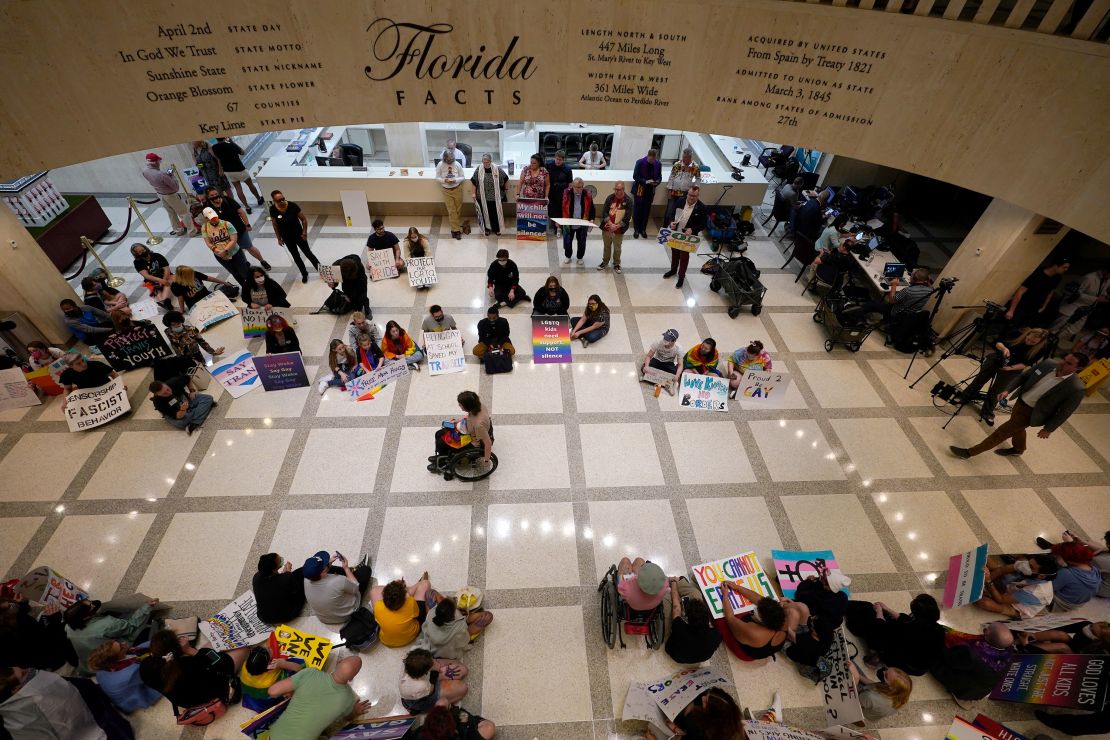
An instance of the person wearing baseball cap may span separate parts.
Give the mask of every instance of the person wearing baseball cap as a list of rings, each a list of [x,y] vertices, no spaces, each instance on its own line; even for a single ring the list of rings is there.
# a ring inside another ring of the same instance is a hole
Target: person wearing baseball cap
[[[656,608],[670,592],[670,585],[666,576],[661,567],[654,563],[638,557],[633,561],[624,556],[617,566],[619,580],[618,591],[632,609],[640,611],[647,611]]]
[[[641,375],[647,374],[649,367],[673,375],[672,381],[660,385],[671,395],[675,395],[674,387],[681,373],[680,350],[676,343],[679,337],[679,330],[671,328],[665,331],[660,339],[655,342],[649,347],[642,364]]]
[[[368,558],[365,554],[353,570],[340,552],[331,553],[321,550],[306,560],[302,568],[305,597],[318,619],[326,625],[343,625],[360,606],[370,582],[372,573]],[[339,567],[332,567],[332,563],[339,563]]]
[[[250,288],[249,279],[250,265],[247,261],[238,243],[238,233],[234,225],[221,218],[217,211],[210,207],[205,207],[202,212],[204,222],[200,233],[206,245],[240,285],[244,296],[249,295]]]
[[[151,151],[145,157],[147,164],[141,173],[158,195],[167,214],[171,225],[171,235],[176,236],[184,235],[188,229],[190,236],[196,236],[198,232],[192,225],[192,218],[189,211],[188,204],[180,192],[180,186],[171,166],[168,171],[163,171],[159,168],[163,157]]]

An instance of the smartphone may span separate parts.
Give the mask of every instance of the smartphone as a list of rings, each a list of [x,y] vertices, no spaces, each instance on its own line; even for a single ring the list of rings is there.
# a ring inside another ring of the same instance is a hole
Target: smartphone
[[[338,559],[342,561],[346,559],[345,558],[339,551],[335,551],[335,555]]]

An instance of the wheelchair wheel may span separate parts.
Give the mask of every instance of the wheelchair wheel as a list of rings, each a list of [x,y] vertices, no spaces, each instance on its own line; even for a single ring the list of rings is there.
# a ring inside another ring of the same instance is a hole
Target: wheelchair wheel
[[[616,610],[618,605],[616,586],[612,578],[607,576],[600,586],[601,596],[601,623],[603,639],[608,648],[612,649],[615,643],[619,626]]]
[[[831,340],[826,340],[824,344],[824,349],[825,347],[826,352],[831,352],[834,346],[834,342]]]
[[[482,458],[483,454],[482,450],[476,448],[456,454],[451,458],[449,473],[460,480],[470,482],[484,479],[493,473],[499,464],[496,454],[492,452],[489,464],[483,463]]]
[[[645,637],[646,644],[649,649],[656,650],[663,644],[665,624],[665,617],[664,610],[661,606],[656,608],[648,625],[648,631]]]

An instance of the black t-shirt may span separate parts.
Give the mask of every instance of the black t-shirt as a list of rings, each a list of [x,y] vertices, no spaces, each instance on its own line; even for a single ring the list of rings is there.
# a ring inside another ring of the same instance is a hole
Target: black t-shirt
[[[393,233],[386,230],[383,234],[371,233],[367,240],[366,245],[368,248],[376,250],[389,249],[395,246],[399,243],[398,237]]]
[[[150,656],[140,662],[140,677],[146,685],[160,692],[181,709],[199,706],[218,698],[224,699],[228,697],[230,681],[235,672],[234,663],[230,656],[219,653],[209,648],[200,648],[196,655],[174,658],[180,670],[180,675],[172,690],[166,691],[162,682],[161,672],[164,662],[161,658]]]
[[[722,641],[721,634],[714,628],[692,628],[685,618],[677,618],[672,621],[671,633],[665,645],[665,651],[674,660],[679,663],[694,664],[708,660],[714,653]]]
[[[187,397],[186,391],[187,381],[185,377],[177,376],[164,382],[173,390],[173,395],[168,397],[154,395],[152,399],[154,407],[164,416],[174,418],[180,409],[182,403]]]
[[[154,277],[162,277],[163,270],[169,266],[167,258],[161,254],[148,251],[145,257],[133,259],[133,264],[136,271],[140,272],[144,270]]]
[[[299,239],[303,231],[299,216],[301,210],[297,204],[291,201],[287,201],[287,208],[285,212],[281,212],[274,206],[269,207],[269,213],[276,229],[283,239]]]
[[[291,621],[299,616],[306,602],[304,591],[304,578],[302,569],[298,568],[288,573],[256,573],[252,580],[252,587],[256,600],[258,617],[267,624],[277,624]]]
[[[247,169],[241,158],[243,151],[238,145],[230,141],[222,141],[214,144],[210,147],[213,153],[219,161],[225,172],[240,172]]]
[[[96,361],[88,361],[86,370],[79,372],[72,368],[68,368],[60,374],[60,380],[63,385],[73,385],[81,389],[98,388],[108,383],[111,379],[111,375],[114,371],[109,365]]]
[[[220,207],[216,209],[221,219],[229,222],[240,233],[246,230],[246,225],[239,215],[240,203],[225,194],[222,198]]]
[[[1045,274],[1044,270],[1038,269],[1022,283],[1027,292],[1023,295],[1019,305],[1021,311],[1027,313],[1034,313],[1040,310],[1047,296],[1054,291],[1061,280],[1060,276],[1050,276]]]
[[[211,293],[204,285],[202,281],[209,279],[206,274],[199,272],[194,272],[195,278],[195,282],[192,286],[180,284],[174,281],[171,285],[171,292],[174,296],[183,297],[187,307],[191,307]]]

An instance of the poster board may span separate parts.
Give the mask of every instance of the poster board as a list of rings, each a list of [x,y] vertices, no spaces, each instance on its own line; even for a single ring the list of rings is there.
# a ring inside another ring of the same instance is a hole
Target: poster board
[[[814,551],[790,551],[773,549],[771,552],[778,581],[784,597],[793,599],[799,583],[811,576],[820,576],[819,568],[825,567],[832,573],[843,575],[834,553],[830,550]]]
[[[1050,654],[1015,655],[989,696],[993,700],[1098,711],[1105,705],[1110,684],[1110,655]]]
[[[266,733],[272,724],[278,719],[288,706],[291,698],[286,699],[266,709],[240,724],[240,730],[242,734],[252,738],[267,737]]]
[[[369,212],[367,196],[366,192],[362,190],[340,190],[340,198],[347,227],[365,230],[370,229],[372,222]]]
[[[824,736],[816,733],[787,726],[780,723],[752,720],[743,720],[742,723],[744,731],[748,740],[824,740]]]
[[[560,226],[572,227],[601,228],[598,224],[592,221],[576,218],[552,218],[551,221]]]
[[[217,290],[211,293],[192,307],[188,314],[189,322],[195,327],[202,332],[212,326],[236,315],[238,312],[226,295]]]
[[[749,369],[745,375],[738,389],[737,397],[761,406],[774,407],[780,407],[785,399],[787,391],[793,381],[790,373],[781,371],[766,371]]]
[[[385,279],[397,278],[399,274],[392,249],[375,249],[368,252],[367,259],[370,270],[371,281],[376,282]]]
[[[41,401],[32,389],[30,382],[20,369],[17,367],[0,370],[0,411],[31,406],[40,405]]]
[[[622,722],[639,721],[646,722],[653,733],[661,740],[671,737],[672,733],[666,729],[667,718],[656,702],[653,695],[649,689],[656,682],[648,681],[631,681],[627,690],[621,716]]]
[[[431,256],[409,258],[405,261],[408,278],[411,287],[417,288],[433,285],[438,283],[438,277],[434,260],[435,259]]]
[[[730,684],[729,680],[710,667],[699,667],[680,670],[653,683],[648,688],[656,704],[670,722],[697,697],[711,688]]]
[[[675,378],[674,374],[649,365],[641,374],[641,381],[653,385],[665,385],[673,382]]]
[[[945,736],[946,740],[1000,740],[997,736],[957,716],[954,719]]]
[[[254,368],[263,387],[268,392],[305,387],[309,387],[309,381],[301,352],[290,352],[253,357]]]
[[[243,334],[246,339],[265,335],[267,329],[266,322],[270,316],[275,315],[285,318],[288,323],[292,324],[292,309],[277,307],[253,309],[245,305],[240,311],[243,328]]]
[[[330,736],[331,740],[397,740],[405,736],[413,726],[417,718],[410,715],[395,715],[393,716],[362,720],[357,720],[349,723]]]
[[[976,548],[950,557],[943,601],[944,608],[949,609],[972,603],[982,597],[985,585],[985,575],[983,570],[987,560],[987,544],[984,543]]]
[[[855,685],[849,672],[848,664],[851,659],[843,626],[837,629],[831,646],[825,656],[832,667],[832,672],[821,681],[821,685],[828,724],[850,724],[863,721],[864,717]]]
[[[91,389],[79,389],[67,395],[67,403],[64,411],[69,430],[73,432],[90,429],[107,423],[129,412],[131,408],[122,377],[117,377],[105,385]]]
[[[199,623],[199,629],[214,650],[223,651],[253,645],[266,640],[274,629],[261,621],[257,614],[257,605],[253,591],[248,590],[213,615]]]
[[[153,299],[148,297],[130,304],[131,315],[132,321],[149,320],[156,318],[160,315],[158,306]]]
[[[131,330],[126,332],[114,332],[100,342],[99,347],[112,368],[120,372],[154,365],[155,360],[171,356],[173,353],[159,331],[151,323],[134,323]]]
[[[463,351],[461,333],[458,329],[439,332],[423,332],[424,349],[428,364],[429,376],[462,372],[465,370],[465,356]]]
[[[301,658],[307,667],[322,669],[331,650],[332,644],[330,640],[324,637],[301,631],[284,624],[277,627],[274,631],[277,643],[281,646],[282,652],[290,658]]]
[[[210,368],[210,375],[234,398],[239,398],[254,389],[261,386],[253,360],[253,356],[249,351],[243,350],[214,365]]]
[[[409,375],[409,366],[405,361],[401,360],[383,362],[379,367],[370,372],[347,381],[347,388],[349,393],[358,400],[372,400],[374,394],[382,388],[398,379]]]
[[[324,264],[322,263],[318,265],[317,271],[322,281],[330,285],[334,285],[341,282],[340,268],[336,265]]]
[[[541,242],[546,240],[546,236],[548,216],[548,201],[544,199],[522,199],[518,198],[516,204],[516,240],[521,241],[532,241]]]
[[[724,581],[736,581],[750,590],[778,599],[753,550],[730,557],[707,562],[691,568],[696,583],[703,596],[715,620],[724,617],[724,607],[726,598],[734,615],[740,615],[754,610],[755,605],[731,591],[725,596],[722,585]]]
[[[677,404],[680,409],[715,412],[728,412],[728,397],[729,385],[728,380],[714,375],[702,375],[691,372],[685,372],[681,375],[676,400]]]
[[[563,363],[570,363],[572,360],[570,342],[570,316],[532,316],[532,338],[533,360],[534,364]]]
[[[697,235],[687,235],[679,231],[673,231],[668,228],[661,228],[657,238],[659,244],[672,249],[693,253],[699,248],[701,240]]]
[[[999,740],[1029,740],[1026,736],[1016,732],[992,719],[982,714],[978,714],[973,720],[973,724]]]
[[[1086,620],[1080,616],[1069,616],[1065,614],[1047,614],[1033,618],[1021,620],[1005,621],[1005,626],[1013,631],[1034,632],[1061,628]],[[983,626],[989,623],[984,621]]]
[[[61,610],[67,608],[78,601],[89,598],[88,594],[82,589],[49,566],[39,566],[25,575],[16,586],[15,590],[24,596],[28,601],[43,606],[57,605]]]

